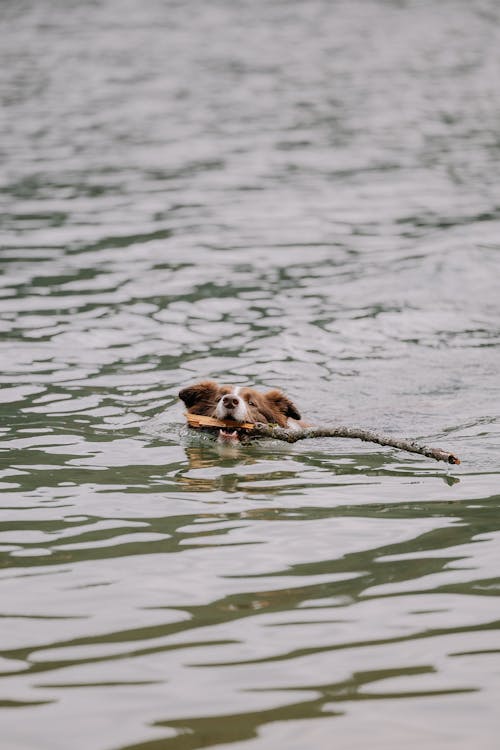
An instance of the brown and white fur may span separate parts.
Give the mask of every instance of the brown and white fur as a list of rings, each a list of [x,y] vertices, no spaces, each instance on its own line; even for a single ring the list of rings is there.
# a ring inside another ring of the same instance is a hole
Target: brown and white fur
[[[301,420],[301,415],[294,403],[279,390],[272,390],[262,393],[252,388],[244,386],[236,386],[220,385],[212,381],[204,381],[183,388],[178,394],[180,399],[185,403],[188,413],[213,417],[222,420],[231,420],[237,422],[277,424],[282,427],[297,429],[307,425]],[[230,433],[220,429],[219,436],[219,442],[238,441],[238,436],[237,430]]]

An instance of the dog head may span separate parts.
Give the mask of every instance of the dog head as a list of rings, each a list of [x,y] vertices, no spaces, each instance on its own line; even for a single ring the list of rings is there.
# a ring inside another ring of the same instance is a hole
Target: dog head
[[[187,387],[179,391],[179,397],[185,404],[189,413],[213,417],[219,419],[240,422],[277,424],[283,427],[288,426],[288,419],[300,420],[301,416],[297,408],[290,399],[279,390],[271,390],[265,393],[261,393],[254,389],[242,386],[233,386],[219,385],[212,381],[204,381]]]

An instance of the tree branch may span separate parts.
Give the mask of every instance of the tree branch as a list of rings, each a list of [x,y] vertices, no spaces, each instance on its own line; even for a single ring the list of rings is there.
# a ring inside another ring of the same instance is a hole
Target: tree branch
[[[254,426],[251,434],[281,440],[289,443],[293,443],[304,439],[326,437],[359,439],[363,441],[376,443],[380,445],[393,447],[405,451],[420,454],[434,459],[438,461],[444,461],[451,464],[460,464],[460,459],[452,453],[439,448],[422,445],[411,439],[395,438],[378,434],[372,431],[359,428],[342,426],[322,427],[309,427],[298,430],[287,429],[276,426],[259,423]]]
[[[190,427],[209,430],[217,430],[221,428],[232,429],[238,432],[255,436],[267,437],[291,443],[310,438],[326,437],[359,439],[363,441],[376,443],[383,446],[389,446],[408,452],[420,454],[434,459],[452,464],[460,464],[460,459],[452,453],[439,448],[422,445],[411,439],[395,438],[378,434],[372,431],[358,428],[341,426],[309,427],[298,429],[287,429],[262,423],[243,423],[230,420],[221,420],[211,417],[186,413],[187,420]]]

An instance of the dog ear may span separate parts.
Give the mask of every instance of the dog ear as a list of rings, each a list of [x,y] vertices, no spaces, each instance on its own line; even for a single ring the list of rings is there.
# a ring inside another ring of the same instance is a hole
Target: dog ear
[[[198,402],[202,400],[206,401],[212,399],[216,395],[218,388],[217,384],[212,381],[205,381],[188,386],[181,390],[178,394],[179,397],[185,404],[189,408],[196,404]]]
[[[271,403],[271,404],[287,417],[299,420],[301,419],[301,415],[293,402],[279,390],[271,390],[264,395]]]

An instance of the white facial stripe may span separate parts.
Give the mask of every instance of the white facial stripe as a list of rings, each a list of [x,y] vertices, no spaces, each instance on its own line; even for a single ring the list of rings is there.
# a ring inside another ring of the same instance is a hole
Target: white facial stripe
[[[246,402],[244,400],[239,394],[241,387],[234,387],[231,391],[231,395],[238,400],[237,406],[229,409],[225,407],[222,398],[219,401],[216,408],[216,416],[220,419],[231,419],[242,422],[246,419],[248,414]]]

